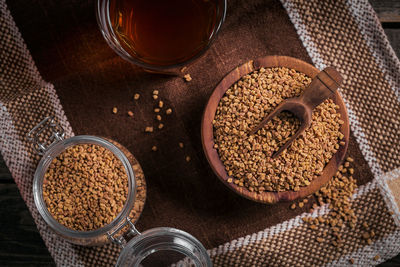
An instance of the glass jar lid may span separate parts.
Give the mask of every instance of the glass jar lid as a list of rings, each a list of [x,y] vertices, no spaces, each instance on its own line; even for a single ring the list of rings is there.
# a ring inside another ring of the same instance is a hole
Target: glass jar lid
[[[130,240],[124,245],[117,262],[116,266],[121,267],[129,267],[168,266],[182,266],[205,267],[213,266],[207,252],[203,245],[194,237],[188,233],[178,229],[166,227],[151,228],[140,234],[136,229],[134,231],[138,234]]]

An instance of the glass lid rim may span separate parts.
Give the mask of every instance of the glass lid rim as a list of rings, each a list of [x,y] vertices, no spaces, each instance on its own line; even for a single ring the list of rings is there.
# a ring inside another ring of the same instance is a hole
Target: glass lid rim
[[[77,135],[57,142],[51,145],[42,157],[36,168],[33,181],[33,193],[35,205],[41,216],[45,221],[48,226],[58,233],[72,238],[89,239],[106,234],[123,222],[125,218],[129,216],[130,212],[133,207],[136,196],[136,178],[132,167],[126,155],[116,145],[102,137],[90,135]],[[100,228],[89,231],[79,231],[68,228],[57,221],[49,212],[43,198],[42,189],[45,171],[52,160],[68,147],[84,143],[98,145],[110,150],[122,163],[127,173],[128,179],[128,196],[121,212],[114,218],[112,222]],[[55,155],[51,156],[52,152],[61,147],[65,147]]]
[[[141,242],[142,242],[167,235],[188,242],[199,250],[201,254],[200,256],[204,258],[206,262],[206,266],[212,266],[211,260],[206,248],[204,246],[198,239],[191,234],[185,231],[176,228],[170,227],[154,227],[146,230],[140,234],[137,235],[128,241],[119,254],[116,266],[121,266],[126,257],[128,257],[129,250],[133,249],[133,246]],[[144,251],[149,248],[154,247],[154,244],[149,244],[143,246],[139,251]],[[194,259],[188,255],[189,253],[179,251],[172,249],[170,249],[180,253],[192,259]],[[148,256],[158,251],[154,251],[138,262],[140,263]],[[197,258],[196,254],[190,253],[195,258]],[[165,251],[169,249],[162,249],[159,251]],[[172,243],[169,247],[173,248]],[[161,243],[165,245],[165,242]]]

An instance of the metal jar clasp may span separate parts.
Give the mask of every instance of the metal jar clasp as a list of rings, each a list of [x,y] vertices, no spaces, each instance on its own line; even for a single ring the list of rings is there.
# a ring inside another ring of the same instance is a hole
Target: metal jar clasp
[[[39,155],[44,155],[48,148],[52,145],[64,139],[65,135],[64,129],[56,122],[53,116],[47,117],[34,127],[27,135],[28,140],[32,142],[35,149]],[[50,133],[50,136],[46,137],[44,133],[47,129],[49,131],[45,133]]]
[[[142,234],[136,229],[136,228],[132,221],[131,221],[129,217],[127,217],[125,221],[117,228],[109,232],[107,232],[108,237],[113,243],[117,244],[123,248],[124,248],[130,238],[125,238],[130,235],[131,237],[134,236]],[[127,225],[129,228],[126,232],[118,233],[123,230]],[[115,235],[119,234],[119,236]]]

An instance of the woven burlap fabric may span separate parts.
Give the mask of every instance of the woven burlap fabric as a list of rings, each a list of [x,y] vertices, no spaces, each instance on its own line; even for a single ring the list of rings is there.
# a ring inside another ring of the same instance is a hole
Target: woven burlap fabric
[[[344,246],[337,248],[331,245],[329,235],[330,229],[323,227],[317,231],[309,229],[300,218],[311,215],[307,213],[263,231],[238,240],[224,247],[210,251],[215,266],[318,266],[325,265],[340,266],[349,264],[348,259],[353,258],[358,266],[364,266],[371,265],[375,263],[372,259],[378,252],[383,258],[390,257],[399,250],[387,240],[395,240],[400,237],[400,232],[396,231],[396,226],[386,207],[376,183],[372,182],[360,188],[355,196],[353,206],[356,211],[356,215],[359,221],[366,222],[379,232],[374,245],[376,249],[365,249],[365,241],[360,237],[363,231],[360,223],[355,229],[343,228],[341,232],[344,242]],[[312,213],[313,217],[324,215],[328,213],[328,209],[324,207]],[[316,241],[316,234],[327,234],[322,243]]]
[[[389,43],[374,11],[367,1],[291,1],[281,0],[314,64],[320,69],[332,65],[345,75],[344,83],[340,90],[348,109],[351,128],[375,176],[376,180],[358,189],[358,196],[353,201],[359,221],[364,221],[381,231],[381,236],[371,247],[359,242],[359,232],[345,230],[343,234],[346,240],[344,249],[330,250],[330,245],[315,243],[316,233],[308,233],[304,225],[296,217],[287,224],[282,224],[278,232],[267,229],[256,236],[248,236],[237,245],[238,242],[232,242],[212,251],[211,255],[215,254],[214,259],[215,265],[223,266],[236,264],[250,266],[261,266],[324,265],[340,266],[349,264],[349,259],[353,258],[358,266],[374,265],[397,254],[400,248],[399,243],[400,232],[398,227],[399,217],[400,174],[398,168],[400,164],[400,139],[398,134],[400,125],[400,104],[399,100],[400,76],[400,66],[399,61]],[[381,211],[386,204],[395,213],[393,217]],[[381,255],[381,259],[377,261],[373,260],[374,255]],[[373,207],[366,212],[365,207]],[[297,223],[297,227],[292,226]]]
[[[304,44],[315,65],[319,68],[329,65],[334,65],[345,75],[344,84],[340,90],[347,105],[351,121],[351,128],[354,132],[359,144],[373,171],[377,176],[400,166],[399,118],[400,112],[399,92],[400,78],[400,65],[399,61],[387,40],[374,11],[367,1],[353,1],[323,1],[323,3],[316,1],[282,1]]]
[[[215,266],[247,266],[338,265],[344,265],[351,256],[358,265],[372,265],[389,258],[399,253],[399,230],[393,218],[387,214],[388,209],[396,211],[395,182],[398,175],[395,169],[399,163],[393,149],[400,143],[392,125],[399,125],[398,108],[397,95],[399,66],[375,15],[367,2],[315,1],[283,1],[284,6],[313,62],[319,68],[332,64],[345,74],[346,81],[341,91],[348,107],[352,129],[363,154],[375,175],[376,181],[361,186],[353,201],[359,221],[367,221],[377,234],[372,246],[367,246],[360,238],[359,230],[354,231],[344,230],[345,246],[337,251],[327,243],[315,244],[316,233],[307,229],[300,219],[304,214],[258,232],[255,224],[245,218],[241,221],[250,225],[244,233],[248,235],[225,244],[209,251]],[[62,94],[63,103],[74,117],[69,117],[78,126],[76,116],[85,121],[84,115],[71,112],[65,91],[56,92],[51,84],[45,83],[38,72],[4,2],[0,0],[2,29],[0,43],[2,53],[0,131],[2,154],[35,220],[48,248],[58,265],[113,265],[120,250],[112,245],[94,248],[85,248],[71,245],[53,234],[39,217],[34,205],[31,191],[33,174],[38,158],[25,139],[25,133],[46,115],[55,115],[70,137],[73,133],[56,93]],[[239,33],[244,37],[247,29],[232,23],[245,21],[228,19],[219,39],[206,59],[210,61],[210,55],[217,59],[219,73],[209,73],[202,85],[209,87],[234,66],[240,63],[235,57],[227,58],[226,54],[236,55],[234,47],[246,48],[243,43],[231,44],[233,49],[223,55],[217,45],[223,45],[228,35]],[[255,22],[264,21],[250,15],[262,15],[261,11],[268,11],[267,5],[277,5],[272,1],[265,3],[256,0],[253,5],[242,5],[231,2],[233,10],[228,15],[240,17],[237,13],[243,12]],[[155,85],[146,89],[156,89],[160,86],[169,87],[173,82],[184,89],[177,90],[183,100],[188,85],[177,82],[156,80]],[[202,101],[207,98],[203,91],[191,91],[189,97]],[[168,169],[168,164],[181,164],[177,158],[165,163],[156,162],[159,169]],[[174,111],[193,110],[187,101],[175,107]],[[254,56],[266,54],[258,43],[254,43]],[[259,31],[263,27],[253,29],[257,32],[249,32],[252,38],[265,38]],[[312,216],[329,213],[327,207],[315,210]],[[149,214],[144,214],[142,225],[149,225]],[[290,49],[277,50],[270,51],[285,54],[294,52]],[[298,48],[294,55],[308,59]],[[274,40],[267,39],[273,48],[283,44],[274,44]],[[377,254],[381,255],[379,262],[371,259]],[[281,30],[286,33],[287,29],[283,19]],[[192,126],[198,122],[188,123],[188,118],[182,122]],[[222,232],[229,226],[229,222],[221,227]],[[382,115],[377,113],[380,108],[387,112]],[[154,190],[154,182],[150,180],[150,189]],[[181,211],[177,209],[176,214],[170,213],[171,219]],[[136,150],[135,154],[151,154]],[[204,157],[199,151],[196,157]],[[206,179],[198,183],[210,183]],[[196,192],[192,192],[192,198],[196,198]],[[206,213],[199,208],[197,213]],[[277,216],[288,216],[283,212]],[[150,160],[153,155],[143,158]],[[261,205],[253,208],[261,210]],[[191,227],[183,230],[191,232]],[[153,172],[148,171],[150,178]]]
[[[324,6],[312,1],[282,1],[303,43],[315,65],[319,68],[333,64],[346,76],[344,86],[340,89],[346,103],[350,119],[350,126],[360,146],[361,150],[376,178],[387,204],[395,214],[394,218],[398,224],[400,216],[399,209],[400,177],[399,173],[400,159],[400,62],[388,41],[373,9],[367,1],[351,0],[353,1],[324,1]]]

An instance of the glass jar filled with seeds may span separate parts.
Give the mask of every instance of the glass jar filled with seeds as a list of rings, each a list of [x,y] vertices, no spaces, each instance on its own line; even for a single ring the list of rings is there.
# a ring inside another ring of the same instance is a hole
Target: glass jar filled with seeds
[[[49,227],[61,237],[74,244],[87,246],[102,245],[109,242],[113,242],[123,247],[117,266],[142,266],[160,264],[186,263],[195,266],[212,266],[209,257],[205,249],[199,241],[188,233],[177,229],[164,227],[151,229],[141,233],[134,226],[143,209],[146,196],[146,184],[143,172],[139,164],[132,154],[124,147],[115,141],[95,136],[83,135],[66,138],[62,127],[51,117],[47,117],[28,133],[28,139],[33,142],[35,150],[42,156],[35,173],[33,184],[33,192],[35,204],[40,214]]]

